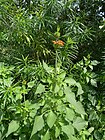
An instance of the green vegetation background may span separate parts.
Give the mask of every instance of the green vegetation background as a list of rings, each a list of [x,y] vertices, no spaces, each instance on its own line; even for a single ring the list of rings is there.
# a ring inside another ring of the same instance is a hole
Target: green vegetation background
[[[0,140],[105,140],[105,19],[105,2],[102,0],[0,0]]]

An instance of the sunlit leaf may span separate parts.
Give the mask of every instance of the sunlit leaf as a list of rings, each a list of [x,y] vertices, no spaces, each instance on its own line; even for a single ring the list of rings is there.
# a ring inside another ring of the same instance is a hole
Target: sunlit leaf
[[[55,115],[56,114],[52,112],[54,111],[50,111],[47,118],[47,123],[50,128],[52,128],[57,118],[57,116]]]
[[[73,134],[74,136],[74,129],[72,125],[70,124],[68,125],[66,125],[62,126],[62,130],[68,137],[69,139]]]
[[[36,94],[41,93],[43,93],[45,90],[45,86],[41,84],[39,84],[36,90]]]
[[[31,137],[30,138],[44,127],[44,121],[42,116],[36,116],[35,119],[32,131],[31,133]]]
[[[31,88],[35,85],[35,81],[32,81],[28,82],[28,87]]]
[[[50,135],[49,131],[47,131],[44,136],[43,136],[41,140],[50,140]]]
[[[18,122],[13,120],[13,122],[12,120],[9,124],[8,130],[6,136],[7,137],[12,133],[18,130],[19,126],[19,123]]]
[[[55,137],[57,138],[60,134],[60,130],[57,126],[55,129]]]
[[[43,60],[43,68],[49,73],[53,72],[51,71],[53,70],[49,67],[48,66]]]
[[[79,117],[77,117],[75,121],[74,119],[73,126],[79,131],[80,131],[85,128],[85,127],[87,123],[86,121]]]
[[[73,121],[73,119],[75,115],[74,111],[72,110],[74,109],[66,108],[66,116],[65,116],[68,120]]]

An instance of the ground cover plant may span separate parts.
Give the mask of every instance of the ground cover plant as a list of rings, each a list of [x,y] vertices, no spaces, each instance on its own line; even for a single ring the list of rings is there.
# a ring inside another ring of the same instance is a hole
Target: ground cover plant
[[[103,0],[87,0],[85,1],[77,0],[6,0],[1,0],[0,3],[0,127],[0,139],[3,140],[105,140],[105,68],[105,38],[105,24],[103,19],[105,15],[104,6],[105,4]]]

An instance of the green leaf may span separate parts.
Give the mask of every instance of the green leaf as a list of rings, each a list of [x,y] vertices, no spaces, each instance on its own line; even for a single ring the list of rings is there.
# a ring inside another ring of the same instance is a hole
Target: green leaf
[[[19,137],[19,140],[26,140],[26,135],[25,134],[21,134]]]
[[[92,133],[94,129],[94,127],[91,127],[88,129],[89,133]]]
[[[71,91],[70,87],[65,87],[64,92],[66,95],[66,100],[74,106],[75,106],[76,102],[75,95],[75,93],[71,92]]]
[[[52,128],[57,118],[58,117],[54,114],[56,113],[54,113],[51,111],[50,111],[47,118],[47,123],[50,128]]]
[[[28,83],[28,87],[31,88],[35,85],[35,82],[33,81],[29,82]]]
[[[53,72],[51,71],[53,70],[49,67],[48,66],[43,60],[43,68],[49,73]]]
[[[4,84],[5,86],[10,87],[12,83],[13,78],[11,77],[7,79],[4,79]]]
[[[82,131],[80,130],[84,129],[85,125],[86,127],[87,122],[81,118],[79,117],[77,117],[75,121],[74,119],[73,125],[78,131]]]
[[[57,126],[55,129],[55,137],[57,138],[60,134],[60,130]]]
[[[69,84],[71,87],[71,85],[75,85],[76,83],[76,81],[72,78],[66,78],[64,82]]]
[[[19,127],[19,123],[18,122],[13,120],[13,122],[12,120],[9,124],[8,131],[6,135],[7,138],[11,133],[12,133],[16,131],[17,131],[17,130]]]
[[[97,87],[97,82],[95,80],[91,79],[91,85],[94,85],[92,86]]]
[[[75,111],[79,114],[81,114],[86,115],[86,114],[82,105],[81,102],[77,101],[79,102],[76,102],[75,106],[74,104]]]
[[[39,84],[36,90],[36,94],[41,93],[43,93],[45,90],[45,86],[41,84]]]
[[[96,65],[100,63],[96,60],[92,60],[94,61],[91,61],[91,65],[97,66]]]
[[[60,90],[60,86],[57,84],[56,83],[54,90],[55,94],[56,93]]]
[[[66,108],[66,118],[71,121],[73,121],[73,119],[75,115],[74,111],[72,109],[68,108]]]
[[[77,138],[71,135],[69,138],[69,140],[79,140]]]
[[[61,73],[57,76],[62,80],[64,80],[64,79],[66,75],[66,72],[65,71]]]
[[[73,134],[74,136],[74,129],[72,125],[70,124],[68,125],[66,125],[62,126],[62,131],[70,138]]]
[[[49,140],[50,138],[50,134],[48,130],[44,136],[43,136],[41,140]]]
[[[39,131],[44,127],[44,121],[42,115],[40,116],[36,116],[35,119],[33,127],[30,139],[31,139],[31,137]]]
[[[77,95],[79,95],[83,94],[82,85],[81,87],[80,83],[76,83],[76,85],[78,88]]]

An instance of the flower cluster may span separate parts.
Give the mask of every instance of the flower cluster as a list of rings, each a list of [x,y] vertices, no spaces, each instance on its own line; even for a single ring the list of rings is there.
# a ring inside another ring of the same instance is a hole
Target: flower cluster
[[[61,46],[64,46],[64,42],[61,40],[56,40],[58,41],[53,41],[52,40],[53,44]]]

